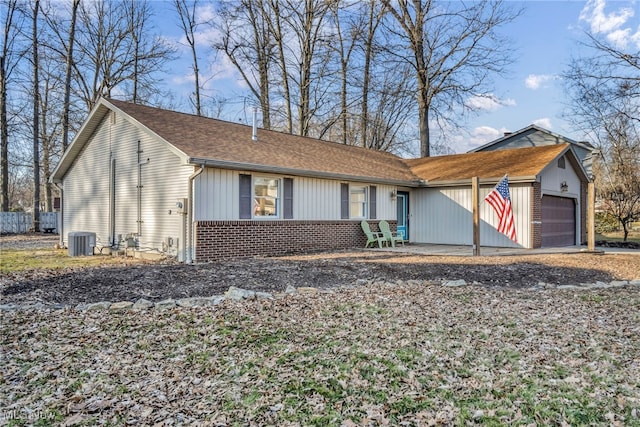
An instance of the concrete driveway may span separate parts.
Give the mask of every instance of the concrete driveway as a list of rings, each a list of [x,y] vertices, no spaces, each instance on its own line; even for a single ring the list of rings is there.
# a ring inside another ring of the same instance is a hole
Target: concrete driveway
[[[450,256],[473,256],[473,251],[471,245],[453,245],[431,244],[412,244],[398,245],[395,248],[391,247],[375,248],[370,250],[377,251],[427,255]],[[509,256],[520,255],[553,254],[589,253],[586,246],[569,246],[565,247],[558,247],[534,249],[495,247],[480,247],[480,256]],[[595,253],[628,253],[640,255],[640,250],[620,248],[596,247]]]

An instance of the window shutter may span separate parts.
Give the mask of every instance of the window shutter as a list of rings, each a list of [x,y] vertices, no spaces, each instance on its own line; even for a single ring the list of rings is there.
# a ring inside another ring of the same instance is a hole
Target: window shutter
[[[293,219],[293,178],[283,178],[283,219]]]
[[[372,219],[376,219],[377,213],[376,207],[376,203],[377,187],[375,186],[370,186],[369,189],[369,218]]]
[[[345,183],[341,183],[341,219],[349,219],[349,206],[350,202],[349,197],[349,185]]]
[[[252,186],[251,175],[245,174],[239,174],[239,219],[252,219]]]

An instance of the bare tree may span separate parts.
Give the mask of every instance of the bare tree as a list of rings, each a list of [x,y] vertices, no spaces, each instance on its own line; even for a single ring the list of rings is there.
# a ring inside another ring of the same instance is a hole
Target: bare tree
[[[363,60],[362,86],[361,119],[362,145],[366,147],[369,145],[368,137],[369,117],[369,90],[371,79],[371,71],[374,52],[374,44],[376,40],[376,34],[386,11],[385,7],[378,7],[376,0],[369,0],[366,15],[366,34],[363,40]]]
[[[52,57],[43,56],[40,61],[39,84],[39,99],[40,103],[39,110],[39,135],[41,147],[41,168],[44,193],[44,207],[46,212],[51,212],[53,208],[53,195],[54,191],[53,184],[49,182],[55,163],[62,155],[63,151],[60,143],[64,125],[64,117],[58,107],[63,103],[60,98],[64,96],[63,81],[58,72],[59,63]]]
[[[289,82],[289,69],[286,58],[287,58],[285,34],[283,27],[283,13],[280,6],[281,0],[267,0],[271,14],[271,18],[268,22],[270,27],[270,30],[274,37],[277,46],[278,64],[281,78],[280,82],[282,89],[282,98],[285,110],[286,132],[293,133],[292,97]]]
[[[9,121],[7,112],[8,108],[8,86],[13,72],[24,52],[19,52],[16,47],[15,42],[21,27],[21,20],[18,16],[18,0],[8,0],[2,1],[3,7],[3,33],[1,50],[0,55],[0,165],[2,170],[0,179],[2,183],[0,192],[1,204],[1,212],[9,211],[10,207],[9,180]]]
[[[341,123],[341,142],[346,145],[349,141],[349,76],[352,66],[352,55],[358,46],[358,42],[361,36],[362,29],[362,25],[357,16],[352,20],[344,19],[343,10],[344,5],[339,2],[333,2],[330,9],[332,24],[335,28],[335,38],[337,42],[331,46],[337,53],[339,64],[340,86],[339,96],[340,100],[339,119]]]
[[[222,34],[221,40],[213,45],[217,50],[222,51],[237,69],[252,94],[259,103],[262,114],[262,125],[266,130],[271,128],[270,74],[275,58],[275,49],[274,38],[270,28],[272,24],[268,6],[264,0],[241,0],[237,2],[224,3],[220,13],[220,19],[217,25]]]
[[[321,41],[324,24],[331,2],[318,0],[304,0],[302,7],[299,1],[285,0],[289,13],[288,26],[296,36],[295,44],[299,52],[298,76],[296,80],[298,92],[298,135],[308,136],[310,124],[314,113],[311,99],[313,82],[314,60],[320,57],[317,50]],[[316,64],[325,65],[320,59]]]
[[[476,2],[438,2],[434,0],[381,0],[400,27],[400,32],[393,26],[387,26],[388,31],[406,42],[401,45],[392,45],[393,52],[397,52],[397,59],[411,66],[416,77],[421,155],[430,156],[430,119],[452,121],[451,114],[456,107],[467,108],[465,103],[470,96],[488,95],[491,75],[505,73],[505,68],[511,61],[509,47],[498,35],[497,30],[500,26],[512,21],[518,15],[505,8],[501,0],[480,0]],[[408,46],[408,52],[402,52],[402,46]]]
[[[594,161],[593,168],[598,196],[602,201],[606,211],[621,223],[626,241],[630,223],[640,218],[640,52],[628,52],[612,45],[588,33],[585,46],[591,50],[588,56],[573,59],[563,76],[571,102],[568,113],[568,117],[574,125],[593,137],[601,156]]]
[[[198,0],[175,0],[174,5],[180,19],[180,26],[183,31],[188,44],[191,50],[192,56],[192,67],[194,74],[195,81],[194,104],[197,116],[202,115],[201,105],[200,88],[198,58],[196,50],[196,44],[195,35],[197,28],[200,24],[196,19],[196,12],[198,4]]]
[[[159,77],[153,77],[154,73],[161,72],[164,63],[173,52],[161,40],[148,32],[146,24],[151,11],[146,2],[136,2],[132,5],[126,1],[115,2],[104,0],[95,0],[90,2],[81,2],[78,14],[77,45],[79,53],[78,58],[73,60],[74,76],[77,80],[75,88],[89,111],[101,95],[111,97],[111,92],[116,86],[124,89],[127,84],[132,84],[131,90],[123,90],[131,101],[134,90],[137,102],[144,101],[139,90],[142,80],[147,79],[145,84],[150,85]]]
[[[40,7],[39,0],[35,0],[32,9],[32,52],[33,86],[33,176],[34,194],[33,201],[32,222],[34,231],[38,232],[40,229],[40,158],[39,127],[40,111],[39,68],[39,63],[38,22],[38,14]]]
[[[68,42],[66,48],[65,75],[63,110],[62,150],[64,152],[69,144],[69,133],[70,111],[71,79],[72,75],[73,53],[75,38],[75,33],[78,8],[80,4],[80,0],[73,0],[71,14],[71,19],[68,34]]]

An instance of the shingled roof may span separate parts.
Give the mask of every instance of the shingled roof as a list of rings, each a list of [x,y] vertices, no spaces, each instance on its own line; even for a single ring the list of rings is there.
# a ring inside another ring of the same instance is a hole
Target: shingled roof
[[[507,150],[479,152],[444,156],[405,160],[405,164],[411,169],[412,173],[428,184],[468,180],[475,176],[487,181],[497,181],[507,173],[512,180],[520,179],[524,181],[533,180],[552,162],[566,153],[570,153],[570,162],[576,167],[582,170],[576,157],[571,150],[569,143],[553,145]]]
[[[512,150],[491,151],[406,160],[389,153],[262,129],[258,129],[258,141],[253,141],[251,126],[177,112],[115,100],[100,99],[53,173],[51,181],[59,182],[96,129],[110,111],[123,112],[135,125],[156,135],[168,144],[187,163],[242,170],[401,185],[410,187],[424,185],[453,183],[467,180],[476,175],[486,182],[496,181],[507,172],[511,179],[533,180],[555,159],[567,153],[572,153],[568,157],[576,169],[583,171],[569,144],[561,144]]]
[[[252,141],[252,127],[246,125],[166,110],[109,99],[107,102],[128,115],[188,156],[189,162],[254,170],[272,170],[276,172],[314,176],[333,176],[337,178],[363,179],[377,181],[407,183],[417,179],[399,157],[389,153],[262,129],[258,129],[258,141]]]

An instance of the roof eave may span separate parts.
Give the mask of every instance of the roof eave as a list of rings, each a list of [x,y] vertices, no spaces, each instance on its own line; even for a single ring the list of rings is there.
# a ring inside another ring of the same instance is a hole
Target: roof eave
[[[343,174],[319,171],[314,171],[249,163],[228,161],[223,160],[189,157],[187,163],[191,164],[202,165],[206,167],[215,167],[223,169],[244,170],[259,172],[289,175],[338,180],[359,181],[371,183],[415,187],[420,186],[419,180],[386,179],[386,178],[366,176]]]
[[[448,180],[440,180],[424,181],[423,187],[432,188],[466,186],[471,185],[472,178],[464,178],[466,179]],[[532,175],[528,176],[515,176],[517,177],[508,176],[509,184],[520,183],[529,183],[538,181],[539,177],[538,175]],[[503,178],[502,177],[484,178],[479,178],[479,185],[495,185]]]
[[[50,176],[49,182],[54,183],[62,183],[64,176],[75,159],[97,127],[109,110],[101,98],[95,105],[89,114],[81,127],[55,167]]]

